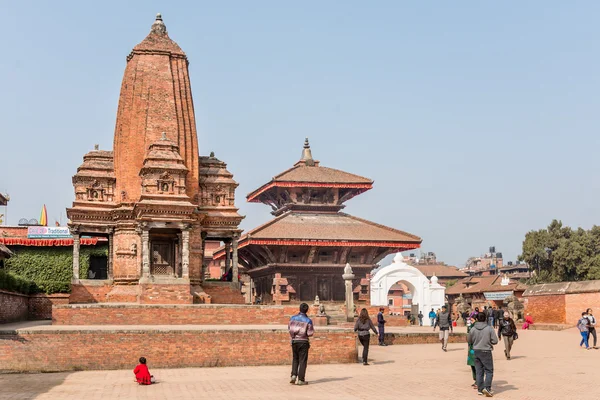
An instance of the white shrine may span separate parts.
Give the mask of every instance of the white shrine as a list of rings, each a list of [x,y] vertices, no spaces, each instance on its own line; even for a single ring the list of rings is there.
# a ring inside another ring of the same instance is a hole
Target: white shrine
[[[405,263],[401,253],[397,253],[393,260],[392,264],[381,268],[371,277],[370,286],[371,306],[388,306],[388,294],[391,287],[396,283],[400,282],[405,284],[410,290],[412,294],[412,301],[413,307],[418,305],[418,310],[422,312],[424,316],[423,321],[424,325],[430,325],[430,321],[427,316],[431,309],[437,310],[445,304],[445,288],[438,283],[438,278],[434,275],[430,280],[420,271],[416,268]]]

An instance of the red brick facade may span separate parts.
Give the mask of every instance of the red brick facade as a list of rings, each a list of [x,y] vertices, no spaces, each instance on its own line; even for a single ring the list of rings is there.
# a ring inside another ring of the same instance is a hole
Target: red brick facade
[[[535,323],[549,323],[562,324],[566,323],[566,310],[565,295],[546,295],[542,296],[538,296],[528,297],[525,306],[525,312],[531,314]]]
[[[41,294],[37,294],[29,296],[17,293],[9,292],[0,290],[0,324],[4,323],[27,320],[35,320],[50,319],[52,316],[52,305],[68,304],[69,294],[55,294],[51,295]]]
[[[53,331],[43,330],[0,331],[0,372],[51,371],[60,371],[96,369],[133,369],[140,356],[146,356],[150,370],[157,368],[210,367],[267,365],[283,365],[291,363],[291,351],[288,330],[177,330],[155,331],[128,329],[124,330],[57,330]],[[357,356],[356,338],[354,332],[322,329],[316,332],[311,344],[308,364],[348,363],[356,362]]]
[[[274,324],[287,325],[291,316],[298,313],[298,306],[275,306],[223,305],[202,304],[194,305],[125,305],[89,304],[87,305],[72,305],[55,307],[52,314],[53,324],[58,325],[241,325]],[[315,308],[311,314],[315,315]]]
[[[238,284],[229,282],[203,282],[202,287],[205,293],[210,296],[210,304],[245,304],[245,300],[240,291]]]
[[[29,296],[0,290],[0,323],[4,323],[24,320],[28,319],[28,310]]]

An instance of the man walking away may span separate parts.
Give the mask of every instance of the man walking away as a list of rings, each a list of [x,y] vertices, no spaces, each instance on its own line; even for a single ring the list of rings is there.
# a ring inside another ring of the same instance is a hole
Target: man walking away
[[[379,345],[382,346],[387,346],[384,342],[384,325],[386,322],[383,313],[385,309],[381,307],[378,314],[377,313],[377,318],[379,334]]]
[[[434,326],[436,317],[436,313],[435,313],[433,308],[432,308],[428,315],[431,323],[432,328]]]
[[[419,311],[418,318],[419,322],[419,326],[423,326],[423,317],[424,317],[421,311]]]
[[[448,311],[446,306],[443,306],[442,309],[437,318],[436,324],[439,326],[440,330],[439,334],[439,338],[442,344],[442,350],[447,352],[447,347],[449,332],[453,332],[452,322],[450,314]]]
[[[309,341],[309,337],[313,336],[314,332],[313,321],[305,315],[309,309],[308,304],[302,303],[299,308],[299,313],[291,317],[288,328],[290,334],[293,356],[292,370],[290,383],[295,385],[297,380],[297,385],[306,385],[305,374],[307,365],[308,353],[310,346]]]
[[[508,312],[504,312],[503,319],[499,321],[498,334],[498,338],[502,338],[504,342],[505,348],[504,353],[507,360],[510,360],[511,357],[510,352],[512,348],[513,343],[516,332],[516,326],[514,322],[510,316]]]
[[[585,311],[584,313],[583,311],[582,316],[578,322],[577,326],[579,330],[582,337],[582,339],[580,343],[580,348],[584,343],[586,349],[589,350],[590,348],[588,343],[590,322]]]
[[[478,394],[488,397],[493,397],[493,393],[491,389],[493,377],[493,358],[492,354],[493,346],[498,343],[498,338],[493,328],[487,325],[485,312],[477,314],[477,321],[474,326],[470,331],[468,335],[468,344],[473,346],[475,358],[476,379]]]
[[[590,307],[586,310],[587,316],[588,321],[589,319],[589,330],[588,339],[593,336],[593,349],[598,349],[597,344],[597,343],[596,322],[595,318],[593,315],[593,311]]]

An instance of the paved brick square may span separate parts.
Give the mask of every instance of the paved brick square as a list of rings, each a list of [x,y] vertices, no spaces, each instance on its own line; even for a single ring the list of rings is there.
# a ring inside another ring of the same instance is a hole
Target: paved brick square
[[[358,364],[309,366],[307,375],[310,385],[301,387],[288,384],[289,366],[263,367],[198,368],[158,370],[152,368],[152,360],[148,360],[151,371],[161,382],[152,386],[139,386],[133,382],[132,371],[91,371],[44,374],[0,375],[0,399],[75,399],[79,400],[110,399],[284,399],[399,399],[458,399],[481,398],[469,387],[472,382],[470,370],[466,363],[466,344],[450,344],[447,353],[442,352],[439,345],[408,345],[383,347],[373,346],[371,352],[372,366]],[[498,399],[600,399],[600,387],[597,382],[600,377],[600,350],[585,351],[578,348],[579,334],[575,329],[560,332],[538,331],[520,331],[520,339],[515,342],[512,361],[504,360],[502,346],[496,347],[494,390]]]

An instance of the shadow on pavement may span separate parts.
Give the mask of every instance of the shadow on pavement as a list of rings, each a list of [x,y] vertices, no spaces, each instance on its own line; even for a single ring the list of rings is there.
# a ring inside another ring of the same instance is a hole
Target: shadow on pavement
[[[375,365],[379,365],[395,363],[395,360],[386,360],[384,361],[371,361],[371,364]]]
[[[0,374],[0,386],[2,389],[0,392],[0,400],[6,399],[32,400],[43,394],[49,392],[55,387],[62,385],[71,372],[62,372],[60,373],[46,373],[30,374],[26,373],[20,374]],[[35,384],[31,384],[33,374],[35,377]]]
[[[514,386],[507,383],[509,382],[502,380],[495,380],[493,383],[493,389],[496,393],[500,393],[519,389]]]
[[[330,382],[337,381],[342,381],[350,379],[350,377],[346,377],[338,378],[333,377],[331,378],[323,378],[316,380],[310,381],[309,384],[314,384]]]

